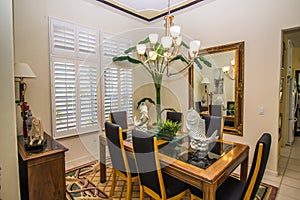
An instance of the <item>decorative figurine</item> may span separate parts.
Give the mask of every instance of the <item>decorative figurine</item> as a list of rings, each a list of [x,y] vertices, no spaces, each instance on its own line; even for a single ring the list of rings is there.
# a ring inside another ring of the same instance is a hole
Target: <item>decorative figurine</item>
[[[198,150],[199,156],[203,158],[207,155],[208,151],[208,145],[216,140],[217,132],[216,130],[210,137],[206,137],[205,124],[205,120],[201,119],[199,113],[193,109],[192,108],[188,110],[188,114],[186,116],[186,127],[188,131],[189,135],[191,139],[190,145],[192,149]]]
[[[140,114],[140,119],[138,120],[136,120],[136,116],[134,116],[134,124],[136,128],[141,130],[145,130],[147,129],[147,125],[149,120],[148,111],[148,109],[145,103],[146,102],[142,102],[139,106]]]
[[[44,139],[44,134],[43,127],[41,121],[41,119],[36,117],[33,117],[32,122],[32,127],[30,131],[29,138],[30,136],[30,141],[29,145],[31,145],[32,146],[36,141],[38,146],[39,145],[43,143]]]

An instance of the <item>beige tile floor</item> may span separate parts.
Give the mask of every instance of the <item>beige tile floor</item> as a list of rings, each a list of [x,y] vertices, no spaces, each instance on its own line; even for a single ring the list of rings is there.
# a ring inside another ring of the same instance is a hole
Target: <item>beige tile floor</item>
[[[281,155],[279,161],[279,176],[276,177],[265,174],[263,182],[279,187],[279,190],[277,195],[276,200],[300,200],[300,137],[295,137],[295,140],[292,146],[285,146],[287,147],[281,149]]]

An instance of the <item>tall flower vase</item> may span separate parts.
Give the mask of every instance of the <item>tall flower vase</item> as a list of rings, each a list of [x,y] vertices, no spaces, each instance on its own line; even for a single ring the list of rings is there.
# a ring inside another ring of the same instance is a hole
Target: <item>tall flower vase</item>
[[[28,129],[27,124],[25,120],[23,120],[23,135],[25,143],[26,144],[28,144],[29,140],[28,142]]]

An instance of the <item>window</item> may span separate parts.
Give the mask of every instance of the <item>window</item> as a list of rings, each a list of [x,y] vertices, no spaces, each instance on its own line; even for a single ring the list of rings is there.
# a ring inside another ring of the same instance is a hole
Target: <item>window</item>
[[[99,35],[97,31],[77,25],[52,18],[49,19],[50,27],[50,50],[51,84],[52,114],[52,121],[53,137],[58,138],[90,132],[99,130],[98,109],[98,92],[97,90],[99,65],[98,56],[99,58],[98,42]]]
[[[103,72],[103,99],[104,121],[109,118],[109,113],[113,111],[127,111],[127,115],[129,120],[133,118],[133,69],[129,68],[125,68],[115,65],[112,61],[113,57],[121,54],[130,47],[131,43],[126,39],[118,37],[112,37],[111,35],[103,33],[103,37],[102,50]]]

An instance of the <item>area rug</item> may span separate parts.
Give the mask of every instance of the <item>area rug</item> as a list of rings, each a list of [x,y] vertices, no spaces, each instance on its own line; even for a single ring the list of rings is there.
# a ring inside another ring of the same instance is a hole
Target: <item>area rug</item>
[[[82,166],[71,169],[66,172],[66,189],[67,187],[66,196],[66,200],[91,200],[108,199],[121,200],[125,199],[126,193],[126,182],[122,180],[117,177],[117,180],[115,190],[113,197],[109,198],[108,196],[110,191],[111,185],[111,168],[107,166],[107,181],[104,183],[100,183],[100,172],[98,166],[95,162],[88,163]],[[256,200],[275,200],[278,189],[279,188],[263,183],[262,182],[256,196]],[[139,186],[137,182],[134,182],[132,188],[132,200],[139,200]],[[145,194],[145,200],[150,200],[151,198]],[[190,199],[188,194],[183,200],[187,200]]]

